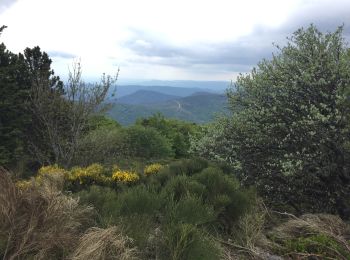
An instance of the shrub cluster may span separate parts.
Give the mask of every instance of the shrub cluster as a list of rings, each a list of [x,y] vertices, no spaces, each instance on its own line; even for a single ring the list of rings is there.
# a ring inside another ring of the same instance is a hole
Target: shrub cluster
[[[200,159],[192,159],[190,160],[182,160],[171,163],[167,166],[156,164],[149,165],[144,168],[145,178],[141,178],[135,185],[122,189],[92,186],[87,190],[82,191],[77,194],[84,203],[93,204],[99,212],[97,220],[101,225],[115,224],[124,227],[125,233],[134,240],[136,244],[141,251],[144,259],[221,259],[221,247],[215,240],[216,235],[227,236],[232,235],[233,227],[238,220],[249,208],[254,194],[248,190],[242,190],[239,184],[232,174],[226,174],[218,165],[211,165]],[[130,173],[119,170],[114,176],[130,175]]]

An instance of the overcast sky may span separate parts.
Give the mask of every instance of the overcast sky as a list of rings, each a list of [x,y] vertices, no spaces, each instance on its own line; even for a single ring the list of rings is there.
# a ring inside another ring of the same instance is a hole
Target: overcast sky
[[[277,51],[271,43],[284,44],[286,38],[301,26],[306,27],[312,23],[323,31],[333,31],[340,25],[345,24],[344,36],[349,40],[350,30],[350,0],[197,0],[45,0],[0,0],[0,23],[8,26],[0,38],[12,52],[21,52],[27,47],[39,46],[51,56],[56,74],[64,78],[73,59],[81,59],[85,79],[97,79],[102,73],[113,74],[120,68],[120,80],[152,79],[169,80],[234,80],[239,72],[249,72],[261,58],[271,58],[271,53]]]

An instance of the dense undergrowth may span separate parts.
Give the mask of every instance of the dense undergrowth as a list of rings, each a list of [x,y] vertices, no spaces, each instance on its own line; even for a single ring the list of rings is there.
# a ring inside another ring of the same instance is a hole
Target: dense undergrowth
[[[139,172],[129,169],[109,168],[96,164],[83,168],[74,168],[67,170],[54,166],[41,168],[35,176],[26,181],[20,180],[15,183],[4,169],[1,173],[0,202],[1,225],[0,250],[3,259],[159,259],[268,259],[275,257],[295,259],[313,257],[321,259],[350,259],[350,226],[336,216],[324,214],[296,216],[269,211],[253,189],[242,188],[232,173],[232,169],[226,165],[219,165],[202,159],[194,158],[175,161],[166,165],[156,164],[147,165]],[[116,174],[121,172],[138,176],[132,180],[112,178]]]

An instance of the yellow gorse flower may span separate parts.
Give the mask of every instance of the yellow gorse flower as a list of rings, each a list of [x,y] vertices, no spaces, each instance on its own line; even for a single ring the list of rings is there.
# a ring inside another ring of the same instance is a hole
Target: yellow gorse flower
[[[144,170],[144,174],[148,176],[151,175],[158,173],[164,166],[160,165],[162,164],[156,163],[154,164],[153,164],[146,166]]]
[[[82,184],[87,180],[91,180],[96,181],[103,182],[107,181],[108,178],[103,174],[104,170],[103,166],[99,164],[93,164],[89,166],[84,168],[85,167],[76,167],[72,169],[69,173],[69,178],[67,178],[71,181],[75,181],[77,180]]]
[[[139,180],[139,175],[137,173],[126,171],[118,170],[114,172],[112,176],[112,179],[117,182],[121,182],[130,183],[135,182]]]
[[[52,165],[46,166],[41,167],[38,171],[38,173],[35,177],[35,181],[38,183],[41,183],[44,176],[47,175],[63,175],[64,179],[67,179],[68,177],[68,171],[64,170],[66,169],[61,168],[56,164]]]
[[[66,176],[67,178],[68,172],[62,168],[60,168],[57,164],[53,164],[55,165],[44,166],[39,169],[38,174],[37,176],[41,176],[47,174],[64,174],[65,178]]]

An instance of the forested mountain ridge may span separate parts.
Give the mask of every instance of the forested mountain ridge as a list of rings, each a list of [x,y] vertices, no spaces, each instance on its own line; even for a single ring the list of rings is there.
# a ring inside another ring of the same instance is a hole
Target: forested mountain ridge
[[[197,123],[207,123],[213,120],[217,114],[223,113],[227,112],[227,97],[223,94],[216,94],[201,92],[192,94],[192,95],[185,97],[164,96],[160,95],[153,99],[154,102],[145,103],[145,100],[152,100],[152,98],[146,95],[150,94],[154,97],[153,92],[149,92],[143,91],[141,97],[137,97],[137,100],[129,100],[135,97],[134,95],[126,97],[127,101],[122,97],[120,102],[112,103],[112,107],[108,112],[109,116],[124,125],[129,125],[135,122],[138,117],[147,117],[159,112],[166,116],[166,117],[179,119]],[[164,101],[160,100],[165,98],[170,100]]]
[[[114,100],[114,103],[125,104],[139,105],[143,105],[159,103],[164,102],[170,100],[174,100],[182,97],[178,96],[172,95],[170,95],[154,91],[147,90],[141,89],[131,94],[124,96],[121,97]]]

